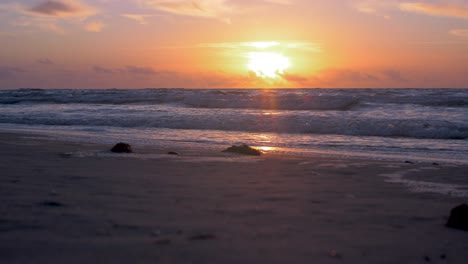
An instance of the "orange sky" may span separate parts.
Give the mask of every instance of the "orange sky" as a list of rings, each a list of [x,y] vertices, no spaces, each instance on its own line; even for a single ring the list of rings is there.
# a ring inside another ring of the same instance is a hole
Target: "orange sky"
[[[157,88],[163,87],[198,88],[301,87],[441,87],[468,88],[468,0],[426,1],[390,0],[189,0],[5,0],[0,3],[0,89],[29,88]]]

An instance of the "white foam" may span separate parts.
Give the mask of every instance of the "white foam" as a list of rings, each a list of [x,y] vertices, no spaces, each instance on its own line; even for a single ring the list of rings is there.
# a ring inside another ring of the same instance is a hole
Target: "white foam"
[[[108,126],[126,128],[204,129],[211,130],[313,134],[328,134],[362,136],[398,137],[444,139],[461,139],[468,138],[468,109],[464,107],[464,102],[468,102],[468,93],[458,90],[438,91],[438,95],[432,90],[331,90],[196,90],[170,89],[116,90],[48,90],[26,89],[24,90],[0,90],[0,123],[56,126],[60,125],[73,126],[92,126],[97,127]]]
[[[423,170],[433,169],[435,168],[430,167],[426,168],[414,169],[405,170],[393,173],[381,174],[379,175],[387,178],[385,182],[405,185],[411,192],[420,193],[435,193],[444,195],[448,195],[454,197],[468,197],[468,185],[462,185],[443,183],[438,183],[426,181],[422,181],[406,179],[405,178],[406,175],[411,172],[415,172]]]

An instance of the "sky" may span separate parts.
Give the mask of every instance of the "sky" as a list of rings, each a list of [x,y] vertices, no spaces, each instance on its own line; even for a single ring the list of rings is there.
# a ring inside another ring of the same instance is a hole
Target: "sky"
[[[1,0],[0,5],[0,89],[35,88],[302,88],[468,88],[468,0],[313,0],[67,0]]]

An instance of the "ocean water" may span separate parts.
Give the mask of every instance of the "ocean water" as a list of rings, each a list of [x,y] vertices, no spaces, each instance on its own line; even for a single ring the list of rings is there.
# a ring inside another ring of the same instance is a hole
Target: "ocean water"
[[[244,143],[261,148],[266,152],[283,153],[299,155],[333,155],[383,159],[468,163],[468,89],[266,89],[137,89],[79,90],[75,89],[61,90],[20,89],[16,90],[0,90],[0,131],[30,132],[49,135],[62,140],[86,142],[112,143],[123,141],[138,145],[183,149],[202,149],[210,151],[219,151],[230,145]]]

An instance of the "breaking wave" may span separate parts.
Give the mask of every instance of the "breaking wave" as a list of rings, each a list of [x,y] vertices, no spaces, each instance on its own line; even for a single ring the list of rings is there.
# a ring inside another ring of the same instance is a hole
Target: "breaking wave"
[[[77,126],[131,128],[156,128],[285,133],[300,134],[321,134],[438,139],[468,139],[468,91],[451,89],[355,89],[243,90],[142,89],[136,90],[57,90],[21,89],[19,90],[0,90],[0,123],[11,124],[55,126]]]
[[[45,103],[56,104],[109,104],[113,105],[142,104],[152,105],[163,104],[177,104],[181,106],[195,108],[214,108],[282,110],[329,110],[346,111],[354,109],[370,104],[410,104],[437,107],[468,107],[468,94],[462,90],[450,90],[438,91],[427,89],[410,89],[398,91],[387,89],[355,89],[351,91],[346,89],[328,90],[324,89],[294,90],[281,89],[276,90],[208,90],[172,89],[146,89],[124,90],[115,89],[105,90],[53,90],[31,89],[22,89],[18,90],[6,90],[0,91],[0,104],[41,104]]]

